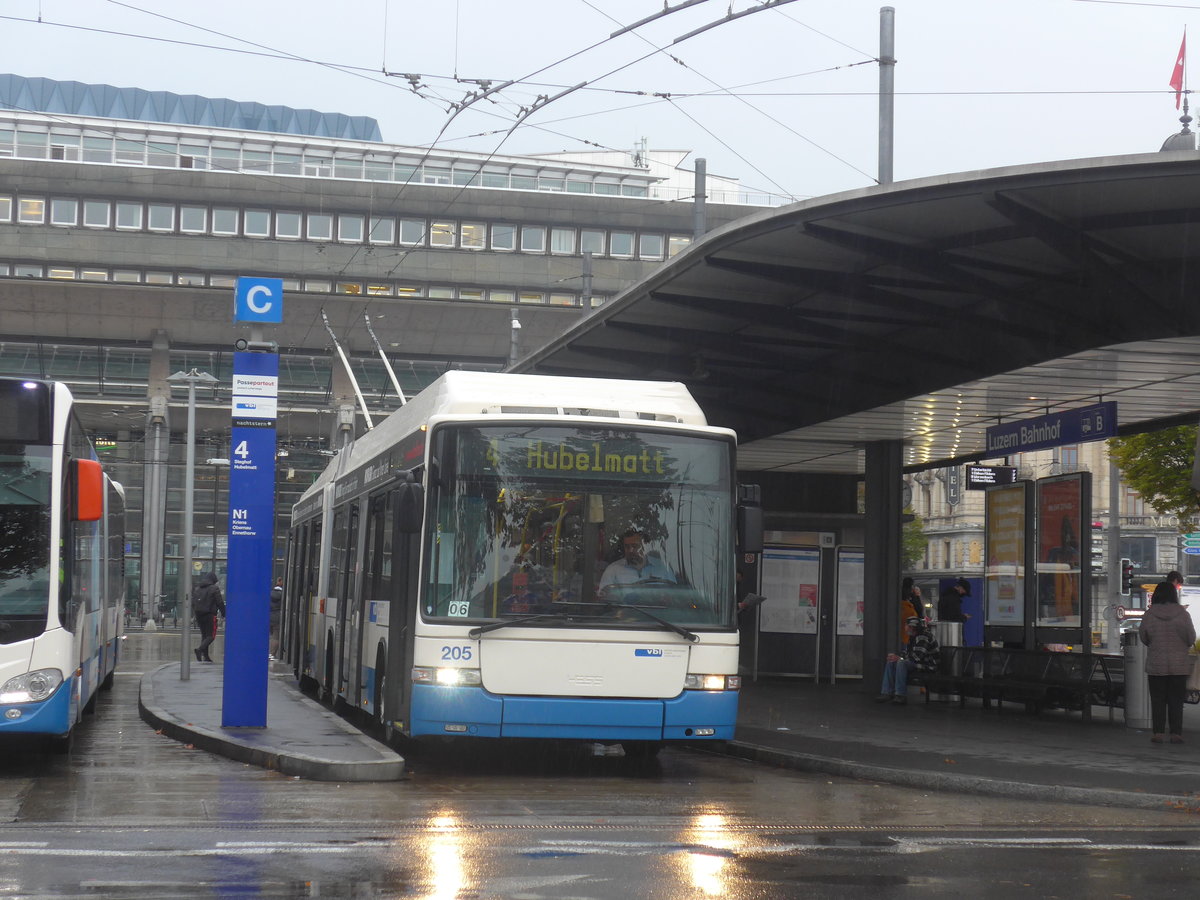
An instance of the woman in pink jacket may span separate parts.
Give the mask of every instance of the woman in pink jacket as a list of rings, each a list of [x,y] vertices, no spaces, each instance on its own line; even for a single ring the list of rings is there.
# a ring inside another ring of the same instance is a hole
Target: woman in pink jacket
[[[1141,621],[1139,632],[1140,641],[1148,647],[1146,665],[1151,703],[1152,731],[1151,741],[1158,744],[1164,741],[1164,725],[1169,721],[1171,743],[1182,743],[1182,711],[1186,690],[1186,682],[1196,658],[1188,655],[1196,640],[1195,628],[1187,611],[1180,603],[1177,588],[1169,580],[1156,585],[1151,598],[1151,604]]]

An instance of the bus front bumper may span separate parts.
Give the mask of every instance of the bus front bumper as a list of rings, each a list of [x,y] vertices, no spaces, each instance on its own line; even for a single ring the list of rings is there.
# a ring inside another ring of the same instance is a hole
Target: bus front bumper
[[[640,699],[504,696],[493,694],[482,688],[414,684],[412,692],[411,735],[425,735],[512,738],[575,739],[604,742],[681,740],[732,740],[736,721],[738,695],[736,691],[685,691],[671,699]]]
[[[76,678],[72,676],[64,680],[50,697],[40,702],[0,704],[0,734],[43,734],[59,736],[69,733],[72,723],[72,700],[76,685]]]

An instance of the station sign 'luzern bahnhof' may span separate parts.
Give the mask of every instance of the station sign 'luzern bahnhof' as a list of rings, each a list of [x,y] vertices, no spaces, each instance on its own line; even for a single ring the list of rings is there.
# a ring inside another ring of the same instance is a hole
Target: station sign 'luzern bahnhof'
[[[986,454],[992,457],[1052,448],[1058,446],[1088,442],[1115,437],[1117,433],[1117,403],[1113,400],[1084,407],[989,427],[986,431]]]

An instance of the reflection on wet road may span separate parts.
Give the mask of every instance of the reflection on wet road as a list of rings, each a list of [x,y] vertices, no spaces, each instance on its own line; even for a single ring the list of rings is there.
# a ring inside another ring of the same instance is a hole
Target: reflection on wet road
[[[1200,874],[1193,821],[1178,813],[1067,807],[936,793],[771,769],[721,757],[671,750],[649,765],[593,755],[589,747],[514,743],[404,749],[411,771],[402,782],[373,785],[307,782],[216,757],[155,734],[138,717],[136,699],[140,674],[178,656],[178,637],[162,634],[130,636],[112,693],[103,695],[68,758],[7,751],[0,779],[0,895],[161,897],[218,895],[472,898],[479,897],[733,897],[970,895],[1079,894],[1083,885],[1103,885],[1099,895],[1170,896]]]

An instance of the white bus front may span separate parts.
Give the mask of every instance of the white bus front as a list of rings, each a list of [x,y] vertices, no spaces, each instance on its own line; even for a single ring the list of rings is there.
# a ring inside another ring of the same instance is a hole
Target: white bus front
[[[732,738],[737,706],[737,636],[735,614],[735,509],[734,436],[724,429],[510,421],[486,424],[443,422],[431,428],[422,597],[414,644],[410,734],[649,741]]]

